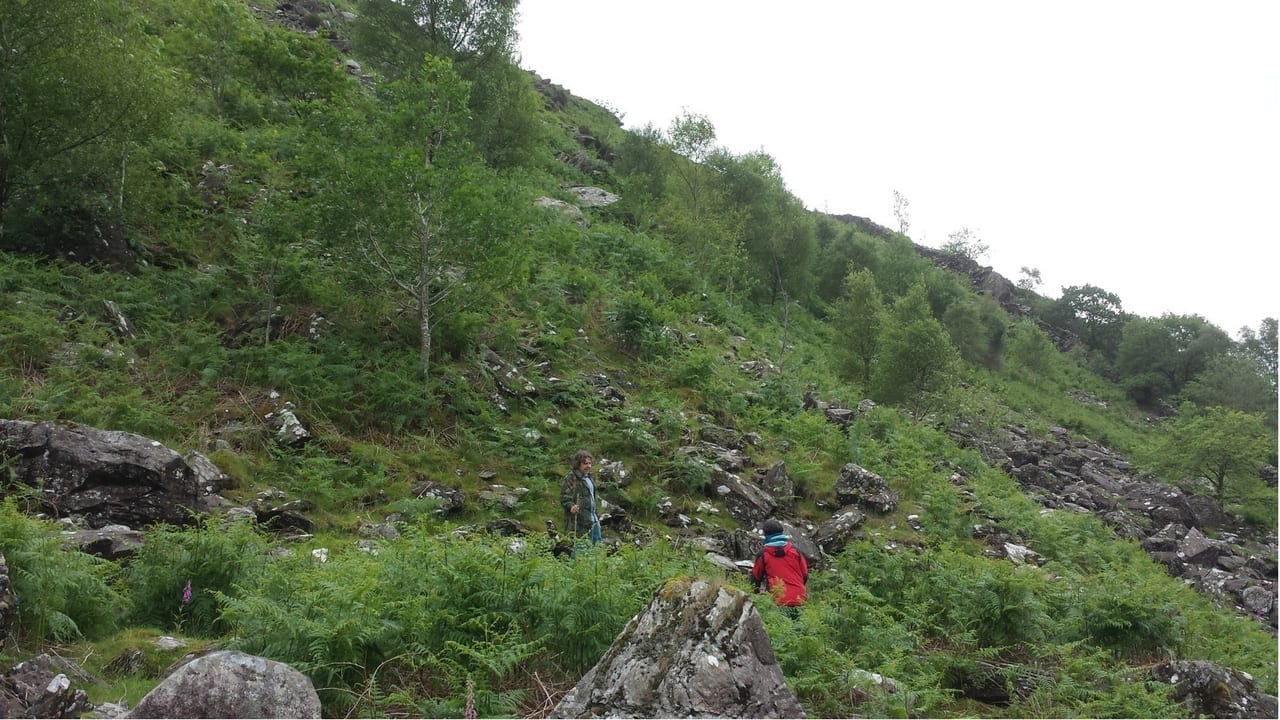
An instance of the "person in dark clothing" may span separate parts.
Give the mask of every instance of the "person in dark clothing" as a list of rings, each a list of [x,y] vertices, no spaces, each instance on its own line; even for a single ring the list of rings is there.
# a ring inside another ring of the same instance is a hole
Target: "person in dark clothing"
[[[597,488],[590,474],[593,466],[593,456],[585,450],[578,450],[572,458],[570,471],[561,482],[560,491],[560,500],[565,512],[566,529],[572,532],[575,539],[587,534],[592,545],[599,543],[602,538],[598,512]]]
[[[790,541],[779,521],[771,518],[764,522],[762,529],[765,536],[761,551],[757,554],[751,575],[758,591],[763,587],[771,594],[777,604],[787,610],[793,617],[798,614],[798,609],[805,604],[807,597],[806,585],[809,573],[807,561]]]

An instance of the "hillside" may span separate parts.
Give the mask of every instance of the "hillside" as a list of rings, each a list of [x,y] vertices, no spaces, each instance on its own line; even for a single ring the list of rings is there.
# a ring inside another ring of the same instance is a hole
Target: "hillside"
[[[436,3],[46,0],[0,12],[0,130],[0,558],[5,668],[43,653],[82,665],[89,702],[136,704],[185,653],[224,646],[298,667],[320,690],[325,716],[546,716],[666,579],[699,576],[752,592],[742,563],[756,556],[762,520],[776,516],[813,564],[808,603],[794,622],[763,595],[752,595],[788,684],[810,717],[1187,717],[1259,711],[1205,699],[1169,677],[1194,661],[1262,696],[1276,695],[1276,320],[1233,338],[1198,317],[1137,318],[1093,285],[1049,299],[984,267],[975,243],[930,251],[874,219],[806,210],[764,151],[738,157],[716,146],[711,120],[686,113],[666,128],[625,129],[614,113],[510,62],[513,2],[468,2],[456,18]],[[577,449],[594,453],[605,541],[572,557],[559,486]]]

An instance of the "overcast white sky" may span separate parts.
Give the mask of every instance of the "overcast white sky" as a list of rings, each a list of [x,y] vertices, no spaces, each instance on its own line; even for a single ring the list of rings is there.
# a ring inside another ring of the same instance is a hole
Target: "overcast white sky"
[[[719,144],[737,154],[762,150],[777,159],[788,188],[812,210],[860,215],[895,229],[893,190],[909,199],[910,236],[935,247],[966,226],[991,248],[985,262],[1016,283],[1023,265],[1041,270],[1041,294],[1057,298],[1065,286],[1092,284],[1119,295],[1125,310],[1145,316],[1199,314],[1235,337],[1239,327],[1280,315],[1280,296],[1274,283],[1280,238],[1274,214],[1280,207],[1280,1],[1080,0],[1053,3],[1024,1],[852,0],[595,0],[520,0],[521,66],[621,114],[625,127],[666,126],[685,108],[714,123]]]

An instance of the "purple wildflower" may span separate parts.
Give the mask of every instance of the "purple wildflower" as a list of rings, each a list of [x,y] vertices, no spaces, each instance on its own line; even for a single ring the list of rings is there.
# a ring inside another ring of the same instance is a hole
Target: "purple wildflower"
[[[464,717],[468,720],[475,720],[478,716],[474,706],[474,685],[472,679],[468,677],[466,685],[466,702],[464,712]]]
[[[182,595],[182,603],[186,604],[190,602],[192,597],[192,592],[191,581],[188,581],[185,586]]]

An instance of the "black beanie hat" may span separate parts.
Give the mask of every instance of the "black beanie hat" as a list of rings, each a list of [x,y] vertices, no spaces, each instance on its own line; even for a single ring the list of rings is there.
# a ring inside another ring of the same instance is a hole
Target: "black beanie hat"
[[[762,529],[763,533],[767,536],[769,535],[780,534],[784,532],[784,529],[781,523],[775,519],[771,518],[763,522]]]

